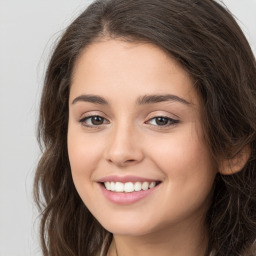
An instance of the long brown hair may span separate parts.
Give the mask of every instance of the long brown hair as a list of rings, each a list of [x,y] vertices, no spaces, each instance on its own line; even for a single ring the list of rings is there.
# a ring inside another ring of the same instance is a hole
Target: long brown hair
[[[74,65],[82,50],[99,38],[104,37],[117,38],[138,42],[143,41],[155,44],[175,58],[196,81],[195,86],[201,97],[203,104],[203,123],[206,137],[214,159],[230,158],[238,154],[245,145],[251,145],[251,154],[249,160],[241,171],[232,175],[217,174],[213,189],[213,198],[206,219],[209,232],[208,253],[212,251],[219,256],[229,256],[248,255],[256,238],[256,65],[254,56],[246,39],[233,17],[223,6],[212,0],[101,0],[93,3],[69,26],[59,42],[52,56],[46,73],[41,102],[38,136],[43,153],[36,172],[34,187],[35,200],[41,212],[41,241],[44,256],[95,256],[105,241],[107,249],[111,241],[111,234],[102,227],[83,204],[73,184],[67,151],[68,105],[69,93]]]

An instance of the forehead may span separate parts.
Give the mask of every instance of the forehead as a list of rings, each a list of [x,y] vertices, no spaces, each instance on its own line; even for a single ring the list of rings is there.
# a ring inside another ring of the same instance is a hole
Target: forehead
[[[71,96],[81,93],[99,94],[110,94],[107,92],[118,93],[123,92],[123,97],[129,97],[129,95],[133,98],[139,95],[152,94],[162,94],[166,93],[184,97],[189,101],[195,104],[198,100],[193,84],[193,80],[187,72],[182,68],[180,64],[176,61],[164,51],[155,45],[147,43],[134,43],[117,40],[103,40],[94,43],[87,47],[80,55],[75,64],[70,92]]]

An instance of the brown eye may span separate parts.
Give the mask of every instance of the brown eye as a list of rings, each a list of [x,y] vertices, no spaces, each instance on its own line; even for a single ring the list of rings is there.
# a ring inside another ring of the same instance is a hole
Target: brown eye
[[[155,121],[157,125],[164,126],[162,125],[167,125],[169,121],[169,119],[165,117],[157,117]]]
[[[100,116],[89,116],[84,118],[83,118],[78,122],[82,123],[82,125],[89,127],[98,126],[102,125],[108,122],[107,121],[105,118],[104,118]]]
[[[148,123],[155,126],[165,126],[167,127],[178,123],[180,121],[171,118],[169,117],[162,116],[158,116],[153,118],[152,118],[148,121],[146,122]]]
[[[91,123],[94,125],[100,125],[104,123],[104,118],[103,118],[99,116],[94,116],[92,117],[91,118]]]

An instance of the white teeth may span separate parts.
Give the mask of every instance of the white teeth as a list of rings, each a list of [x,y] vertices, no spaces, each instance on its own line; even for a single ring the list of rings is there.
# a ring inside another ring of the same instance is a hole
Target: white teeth
[[[120,182],[106,181],[108,182],[104,182],[105,188],[110,191],[117,192],[125,192],[127,193],[136,191],[137,192],[142,190],[146,191],[145,190],[151,189],[156,186],[156,182],[151,182],[151,183],[144,181],[146,182],[138,182],[132,183],[134,182],[128,182],[124,183]]]
[[[110,190],[111,188],[110,182],[105,182],[105,186],[107,190]]]
[[[143,190],[148,190],[149,186],[149,183],[147,182],[143,182],[142,187]]]
[[[116,182],[115,187],[115,191],[118,192],[123,192],[124,190],[124,184],[120,182]]]
[[[112,182],[110,184],[110,189],[111,191],[115,191],[115,184],[116,183]]]
[[[134,186],[132,182],[128,182],[124,184],[124,191],[127,192],[133,192],[134,190]]]
[[[140,191],[142,186],[140,182],[136,182],[134,185],[134,190],[136,191]]]
[[[149,186],[150,189],[156,186],[156,182],[151,182]]]

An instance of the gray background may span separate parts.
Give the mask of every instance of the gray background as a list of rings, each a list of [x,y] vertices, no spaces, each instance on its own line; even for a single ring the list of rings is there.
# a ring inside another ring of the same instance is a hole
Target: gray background
[[[36,139],[36,122],[38,117],[39,101],[44,71],[55,41],[61,34],[66,26],[92,1],[72,0],[65,1],[61,0],[0,0],[0,256],[37,256],[41,255],[38,242],[38,228],[37,211],[32,199],[32,186],[34,173],[40,154]],[[256,0],[223,0],[237,18],[255,53],[256,53]]]

